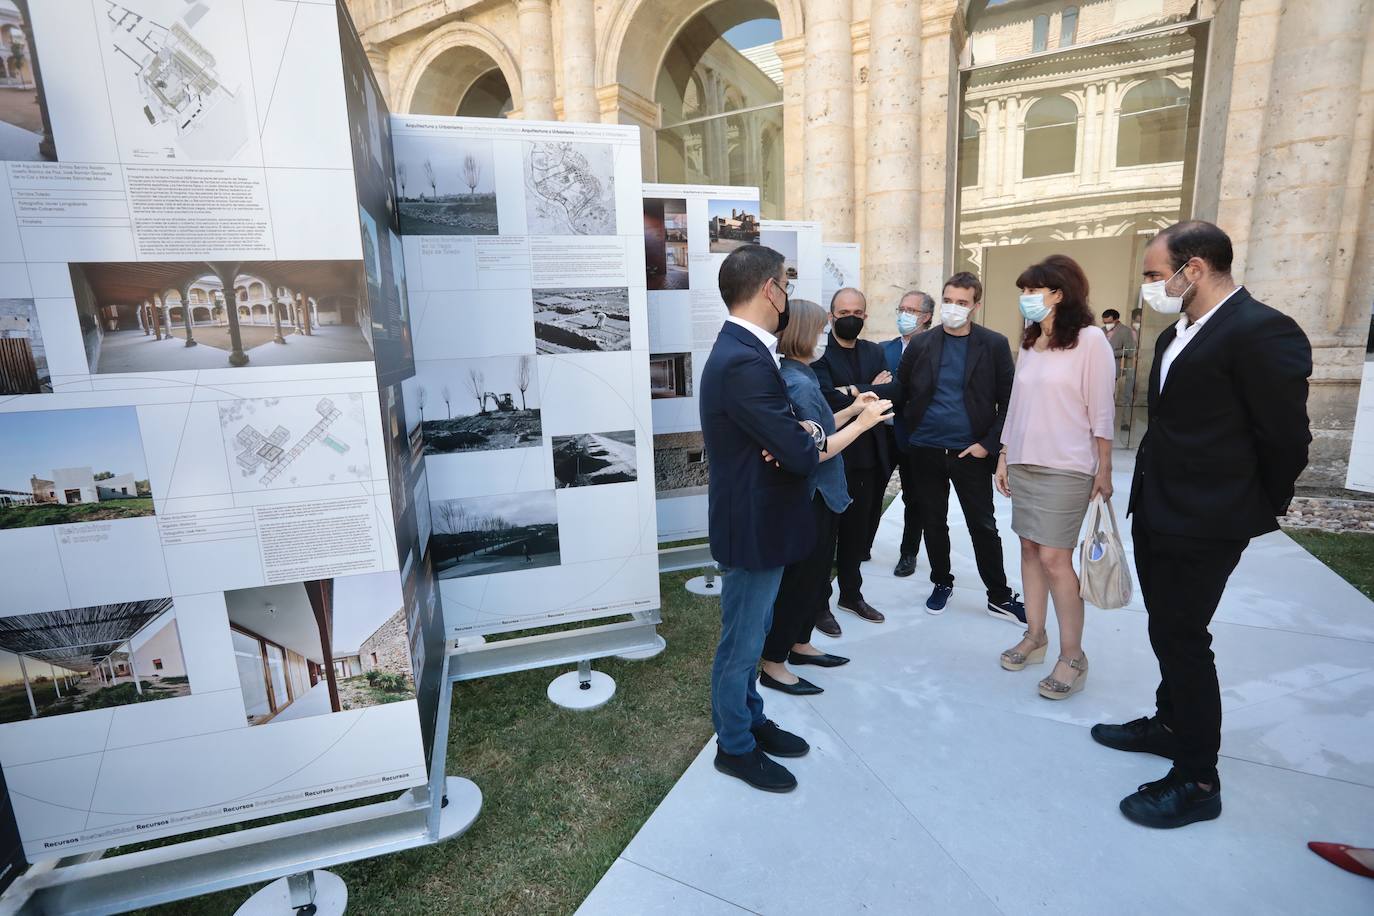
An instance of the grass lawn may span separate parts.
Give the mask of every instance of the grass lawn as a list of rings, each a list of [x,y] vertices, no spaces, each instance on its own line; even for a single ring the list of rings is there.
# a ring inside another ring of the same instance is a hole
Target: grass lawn
[[[0,509],[0,529],[44,526],[96,521],[104,521],[153,515],[154,509],[152,497],[136,497],[102,502],[63,505],[54,503],[25,506],[14,506]]]
[[[1285,532],[1301,546],[1369,597],[1374,599],[1374,533],[1347,532],[1340,533],[1300,530],[1292,530]]]
[[[485,801],[482,815],[467,834],[443,845],[333,868],[349,885],[349,912],[371,914],[570,914],[576,909],[710,737],[709,668],[719,629],[719,601],[687,594],[682,585],[696,570],[662,576],[665,652],[641,663],[607,659],[594,665],[617,680],[617,694],[607,707],[587,714],[554,708],[544,691],[557,669],[541,669],[455,685],[447,772],[468,776],[481,787]],[[237,889],[144,912],[161,916],[232,913],[248,896],[248,889]]]

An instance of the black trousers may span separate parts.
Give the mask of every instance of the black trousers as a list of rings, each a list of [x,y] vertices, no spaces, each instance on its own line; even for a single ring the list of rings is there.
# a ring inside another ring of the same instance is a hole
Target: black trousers
[[[916,483],[919,476],[913,464],[913,458],[908,448],[898,452],[898,470],[904,506],[904,525],[900,551],[902,555],[918,556],[924,528],[916,489]]]
[[[845,602],[862,600],[862,577],[859,567],[868,553],[871,542],[873,507],[875,501],[881,505],[885,483],[882,479],[882,470],[878,467],[852,469],[846,464],[845,473],[851,504],[839,517],[836,556],[837,575],[840,599]]]
[[[1156,693],[1157,718],[1174,732],[1180,749],[1174,766],[1185,779],[1211,783],[1215,777],[1219,752],[1222,715],[1220,691],[1208,627],[1228,581],[1249,541],[1243,540],[1217,540],[1159,534],[1149,529],[1148,522],[1136,513],[1132,528],[1137,575],[1148,614],[1148,634],[1160,668],[1161,680]]]
[[[996,456],[957,458],[959,450],[913,446],[908,450],[917,479],[914,484],[931,571],[930,578],[933,584],[951,586],[955,583],[951,568],[948,517],[949,490],[952,485],[964,513],[974,548],[976,564],[990,602],[1001,603],[1013,597],[1007,581],[993,502],[993,475],[995,471]]]
[[[785,567],[774,606],[772,623],[766,638],[762,655],[764,661],[785,662],[792,645],[810,643],[813,626],[828,608],[832,592],[830,574],[832,560],[836,550],[837,515],[829,509],[820,493],[813,495],[812,507],[817,533],[815,546],[809,556]]]

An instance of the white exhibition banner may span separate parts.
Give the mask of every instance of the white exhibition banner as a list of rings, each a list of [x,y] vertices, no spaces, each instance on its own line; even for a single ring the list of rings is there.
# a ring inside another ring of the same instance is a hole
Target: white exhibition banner
[[[0,762],[29,858],[68,855],[421,785],[427,775],[415,680],[436,661],[421,631],[436,612],[412,549],[398,560],[397,536],[417,523],[407,492],[393,492],[380,386],[411,371],[405,288],[383,104],[347,18],[331,3],[155,0],[19,2],[28,68],[15,79],[34,111],[0,115],[0,275],[0,725]]]
[[[822,269],[822,284],[820,304],[827,309],[835,293],[840,289],[848,287],[862,288],[860,283],[861,247],[859,243],[840,243],[824,242],[823,247],[824,259]],[[886,295],[881,291],[875,291],[875,295]]]
[[[1374,492],[1374,351],[1366,354],[1349,458],[1346,487],[1352,490]]]
[[[708,473],[696,394],[705,362],[728,312],[719,294],[718,274],[721,263],[734,248],[760,240],[759,192],[757,188],[695,185],[646,184],[643,191],[644,241],[648,287],[649,387],[652,399],[655,483],[658,506],[658,539],[664,542],[702,537],[706,534]]]
[[[438,579],[449,636],[477,635],[650,610],[659,607],[649,374],[649,340],[641,218],[640,140],[637,127],[398,115],[391,118],[403,241],[413,316],[416,374],[403,385],[408,425],[423,443],[430,508],[428,553]]]

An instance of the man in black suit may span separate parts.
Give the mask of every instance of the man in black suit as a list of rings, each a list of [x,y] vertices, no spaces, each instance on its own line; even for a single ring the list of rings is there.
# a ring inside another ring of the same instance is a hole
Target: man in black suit
[[[836,556],[839,590],[838,607],[871,622],[882,623],[885,616],[863,600],[860,565],[867,557],[873,540],[875,512],[880,511],[887,480],[894,462],[884,425],[863,432],[844,452],[844,473],[852,502],[839,519]],[[849,286],[834,293],[830,304],[831,330],[823,356],[811,364],[829,406],[837,412],[851,405],[864,392],[872,391],[883,399],[892,399],[897,387],[886,365],[886,357],[880,343],[859,339],[866,319],[866,299],[860,291]],[[840,635],[840,628],[832,616],[819,621],[817,628],[831,636]]]
[[[942,614],[953,589],[947,516],[949,491],[952,484],[969,526],[977,567],[987,593],[986,611],[992,616],[1025,625],[1024,605],[1008,586],[993,500],[992,481],[1000,448],[1003,424],[1013,384],[1014,366],[1007,338],[972,321],[982,299],[982,284],[972,273],[960,272],[948,278],[942,292],[941,327],[913,337],[899,363],[895,407],[901,411],[910,448],[909,457],[917,480],[915,488],[931,572],[932,592],[925,605],[929,614]]]
[[[1154,753],[1174,760],[1170,773],[1122,800],[1119,808],[1133,822],[1166,829],[1217,817],[1221,810],[1218,763],[1222,710],[1209,626],[1228,580],[1250,539],[1277,529],[1276,517],[1285,513],[1306,463],[1311,440],[1306,403],[1312,364],[1310,343],[1294,320],[1255,299],[1231,278],[1232,244],[1224,232],[1210,223],[1190,220],[1163,230],[1145,250],[1142,297],[1156,311],[1183,314],[1157,341],[1148,394],[1149,427],[1137,455],[1130,500],[1136,568],[1149,619],[1149,637],[1161,671],[1154,716],[1119,725],[1095,725],[1091,737],[1110,748]]]
[[[790,288],[783,255],[761,245],[745,245],[732,252],[719,267],[718,286],[730,313],[705,364],[699,390],[699,411],[709,467],[709,536],[712,555],[722,569],[722,629],[712,671],[712,715],[718,743],[715,768],[766,791],[787,792],[796,786],[793,774],[768,756],[800,757],[810,748],[804,739],[784,731],[765,717],[755,678],[784,567],[807,556],[814,546],[815,530],[807,480],[825,446],[825,433],[816,422],[797,420],[777,366],[776,336],[787,323]]]

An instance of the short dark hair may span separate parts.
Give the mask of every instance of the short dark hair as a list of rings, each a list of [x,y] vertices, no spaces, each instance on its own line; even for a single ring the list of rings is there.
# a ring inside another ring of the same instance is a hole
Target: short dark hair
[[[1120,321],[1120,314],[1118,310],[1114,309],[1106,309],[1101,314],[1101,318],[1105,320],[1109,318],[1116,321]]]
[[[1080,330],[1095,323],[1088,304],[1089,286],[1085,273],[1077,262],[1067,256],[1056,254],[1026,268],[1017,278],[1016,286],[1021,289],[1047,289],[1061,292],[1062,300],[1056,308],[1049,348],[1054,349],[1073,349],[1077,344]],[[1022,349],[1030,349],[1044,332],[1037,320],[1029,324],[1022,334]]]
[[[1201,258],[1217,273],[1230,273],[1234,251],[1229,236],[1215,224],[1200,220],[1189,220],[1177,223],[1163,230],[1155,237],[1155,241],[1164,240],[1171,265],[1176,273],[1193,257]]]
[[[854,287],[844,287],[835,291],[832,295],[829,305],[829,311],[833,314],[835,307],[835,303],[840,295],[847,292],[851,292],[859,295],[863,302],[866,311],[867,303],[866,296],[861,291]]]
[[[954,274],[948,278],[942,286],[942,290],[951,286],[961,289],[968,289],[973,291],[973,298],[975,303],[981,302],[983,297],[983,285],[976,275],[965,270]]]
[[[718,275],[718,285],[721,296],[727,307],[732,309],[754,297],[769,280],[778,278],[785,261],[784,255],[771,248],[756,244],[747,244],[733,250],[721,264]]]

